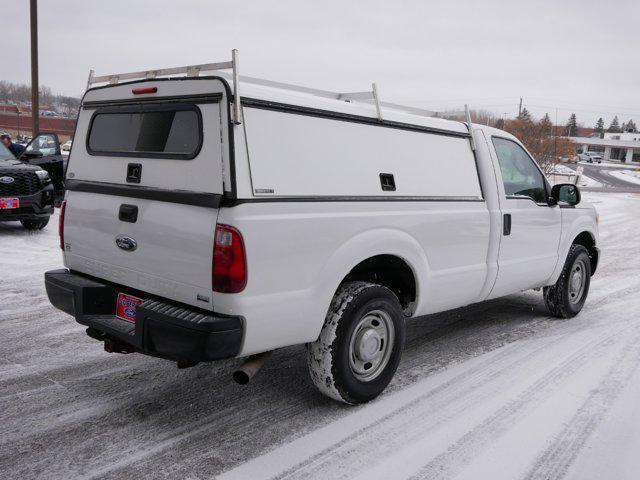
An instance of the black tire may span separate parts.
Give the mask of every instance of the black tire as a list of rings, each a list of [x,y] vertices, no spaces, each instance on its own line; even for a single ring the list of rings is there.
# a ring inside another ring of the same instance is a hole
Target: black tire
[[[34,231],[41,230],[49,223],[49,218],[47,217],[48,218],[33,220],[21,220],[21,225],[28,230]]]
[[[308,366],[312,381],[322,393],[336,400],[350,404],[365,403],[377,397],[388,385],[397,369],[405,342],[405,320],[398,298],[387,288],[379,285],[365,282],[348,282],[341,286],[333,299],[318,340],[307,345],[307,354]],[[367,350],[363,355],[376,355],[376,359],[359,359],[354,352]],[[363,346],[358,350],[356,343]],[[378,363],[378,355],[382,358]]]
[[[561,274],[556,284],[552,286],[544,287],[544,296],[545,302],[551,313],[558,318],[571,318],[578,314],[582,309],[587,297],[590,285],[591,271],[591,265],[589,255],[587,250],[584,246],[575,244],[571,246]],[[575,286],[571,284],[579,270],[584,280],[583,287],[577,293]]]

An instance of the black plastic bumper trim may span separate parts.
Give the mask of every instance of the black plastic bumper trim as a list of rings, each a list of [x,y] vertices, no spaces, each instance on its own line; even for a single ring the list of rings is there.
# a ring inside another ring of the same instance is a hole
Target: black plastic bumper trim
[[[49,299],[53,306],[75,317],[76,321],[102,333],[106,338],[125,343],[138,352],[157,357],[178,361],[201,362],[233,357],[239,353],[243,337],[243,318],[238,316],[227,316],[197,309],[157,298],[145,298],[137,308],[136,324],[115,317],[115,311],[118,292],[128,292],[140,296],[139,292],[132,292],[128,288],[101,281],[64,269],[45,272],[45,285]]]

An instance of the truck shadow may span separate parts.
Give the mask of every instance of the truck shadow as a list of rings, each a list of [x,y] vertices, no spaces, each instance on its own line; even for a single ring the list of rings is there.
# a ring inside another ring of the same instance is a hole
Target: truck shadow
[[[175,474],[212,476],[267,451],[275,446],[347,416],[362,407],[350,407],[329,400],[315,390],[307,374],[304,345],[278,350],[248,386],[235,385],[230,376],[240,360],[229,360],[178,371],[173,363],[136,355],[98,354],[84,364],[55,358],[56,368],[46,371],[46,380],[56,382],[49,387],[45,385],[29,394],[34,410],[9,406],[6,411],[16,425],[41,424],[39,428],[15,427],[16,437],[6,450],[29,451],[28,445],[39,444],[39,449],[20,461],[29,463],[31,469],[50,468],[50,463],[40,465],[41,460],[58,454],[82,460],[81,471],[107,468],[112,475],[130,477],[169,467]],[[385,394],[403,389],[449,366],[543,331],[555,323],[546,310],[540,293],[530,292],[409,321],[406,347],[397,373]],[[102,349],[101,345],[85,336],[79,327],[57,335],[40,339],[53,342],[47,349],[86,348]]]
[[[410,383],[460,361],[477,356],[515,341],[521,340],[552,326],[557,320],[549,315],[539,292],[527,292],[446,312],[409,320],[407,324],[407,339],[400,366],[390,387],[392,391],[406,387]],[[306,407],[324,407],[332,410],[343,407],[315,391],[307,373],[305,345],[298,345],[277,350],[253,380],[246,386],[236,385],[230,376],[242,360],[233,359],[207,364],[200,364],[190,369],[178,370],[172,362],[142,357],[136,354],[127,356],[133,365],[144,359],[145,366],[163,378],[161,386],[147,385],[160,394],[155,401],[171,398],[175,400],[177,395],[190,404],[204,406],[215,402],[216,408],[231,407],[239,404],[260,405],[260,411],[281,402],[291,405],[302,402]],[[142,404],[134,408],[135,401],[124,410],[137,411],[145,418],[154,415],[155,411],[145,413]],[[153,378],[142,375],[138,379],[141,383],[154,382]],[[102,348],[96,341],[95,348]],[[197,415],[198,407],[192,412]],[[172,400],[167,406],[175,404]]]

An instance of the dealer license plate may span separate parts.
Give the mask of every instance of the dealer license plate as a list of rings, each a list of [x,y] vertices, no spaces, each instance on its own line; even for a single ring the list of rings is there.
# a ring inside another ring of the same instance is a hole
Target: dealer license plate
[[[19,208],[19,198],[0,198],[0,209],[15,209]]]
[[[143,300],[137,297],[136,297],[122,293],[119,293],[117,298],[116,313],[116,317],[130,322],[135,323],[136,321],[136,311],[137,307]]]

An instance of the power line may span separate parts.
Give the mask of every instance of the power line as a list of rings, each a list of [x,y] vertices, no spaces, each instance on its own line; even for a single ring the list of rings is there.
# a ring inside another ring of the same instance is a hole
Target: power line
[[[545,105],[527,104],[528,106],[537,108],[550,109],[558,108],[561,110],[573,112],[596,113],[602,114],[619,115],[624,115],[631,116],[633,115],[640,116],[640,111],[632,112],[626,112],[618,110],[610,111],[609,112],[601,110],[592,110],[576,108],[566,107],[559,107],[557,106]]]
[[[527,98],[555,104],[563,104],[570,105],[585,106],[597,108],[602,108],[623,109],[627,107],[621,106],[617,106],[596,104],[577,102],[572,102],[570,101],[553,99],[540,97],[534,97],[528,96]]]
[[[524,100],[522,106],[554,110],[557,108],[562,111],[615,115],[640,116],[640,111],[634,111],[628,110],[624,107],[609,105],[599,105],[576,102],[558,101],[550,99],[544,99],[541,97],[526,97],[539,100],[550,103],[546,104],[529,103]],[[466,103],[475,108],[489,108],[511,106],[515,107],[519,105],[519,97],[495,97],[491,99],[508,99],[513,101],[506,103],[483,103],[483,101],[489,100],[489,98],[463,99],[455,100],[451,99],[445,100],[402,100],[403,102],[420,103],[425,103],[443,108],[458,108],[460,103]],[[581,108],[586,106],[594,107],[593,109]]]

